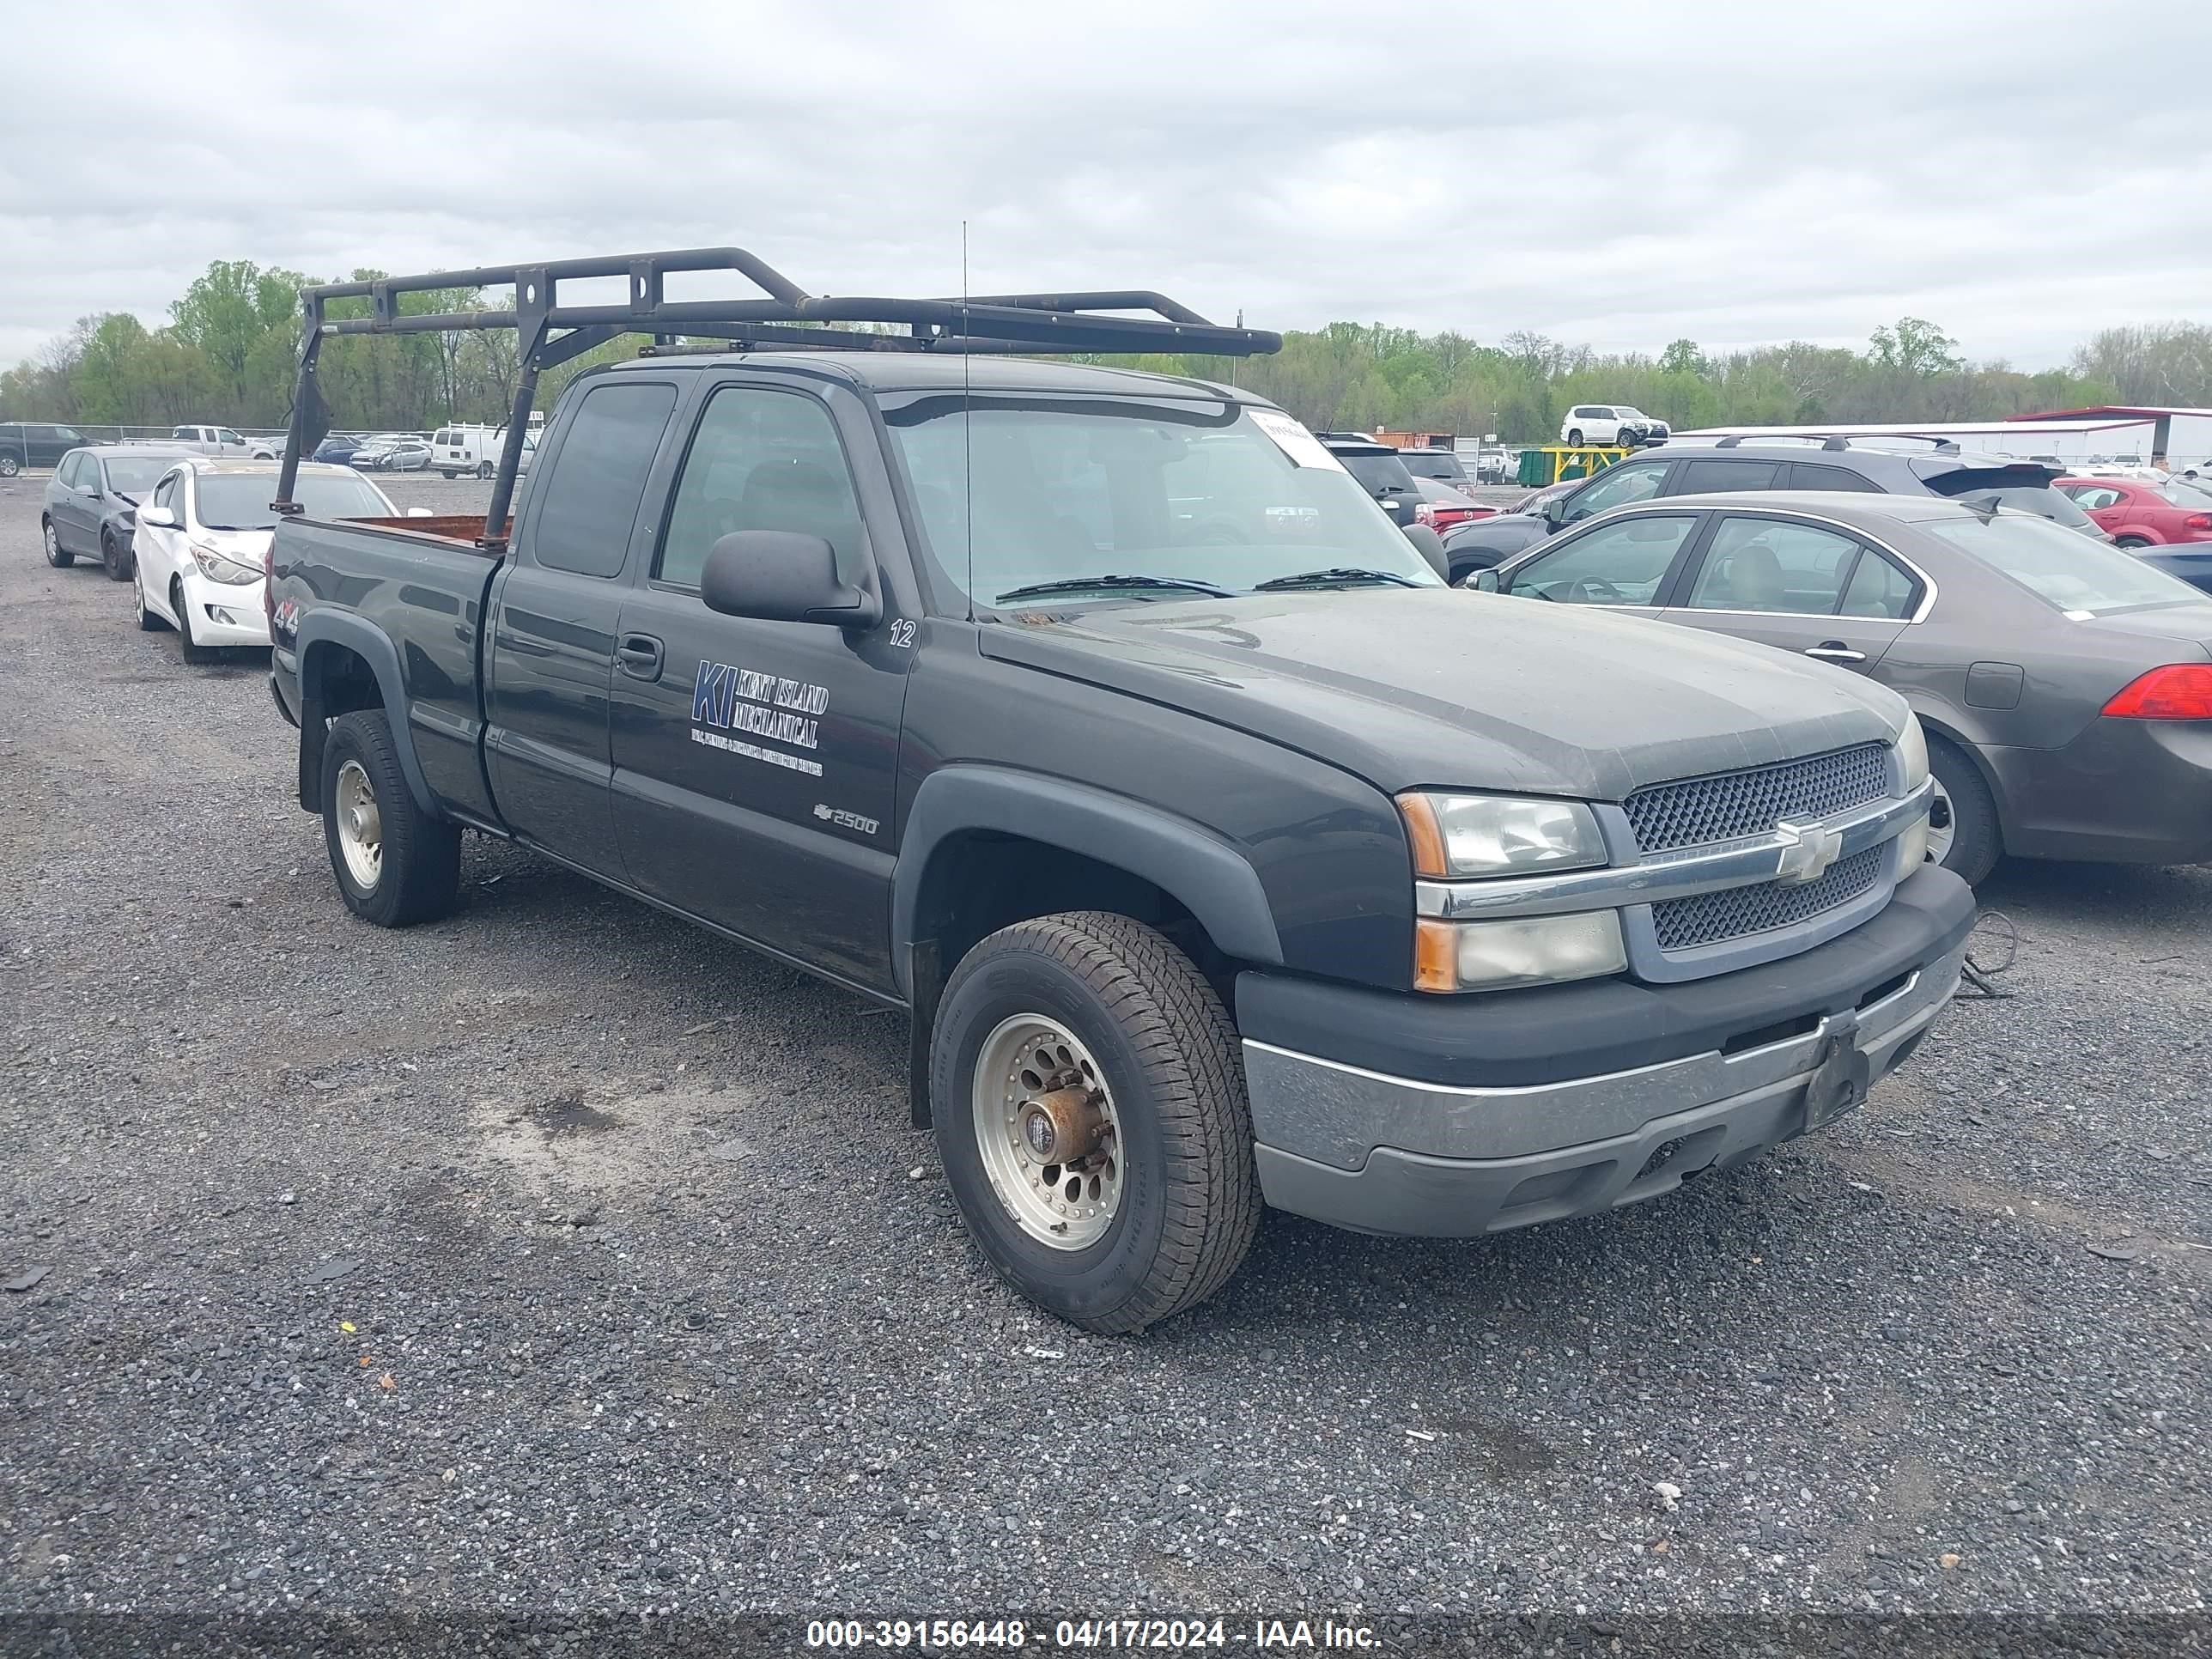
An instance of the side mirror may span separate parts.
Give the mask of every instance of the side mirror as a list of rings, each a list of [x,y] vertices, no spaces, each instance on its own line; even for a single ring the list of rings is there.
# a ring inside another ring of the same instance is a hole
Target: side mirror
[[[1487,568],[1470,573],[1460,584],[1464,588],[1495,594],[1502,591],[1500,579],[1495,568]]]
[[[434,517],[434,510],[426,507],[412,507],[405,509],[404,517],[410,519],[424,519]]]
[[[708,553],[701,576],[701,597],[708,609],[722,614],[766,620],[820,623],[850,628],[872,628],[882,618],[878,596],[844,583],[837,572],[834,549],[825,538],[788,531],[739,531],[719,538]]]
[[[1552,497],[1542,504],[1541,516],[1548,526],[1556,529],[1565,522],[1568,499],[1565,495]]]
[[[1402,527],[1402,532],[1439,577],[1449,582],[1449,558],[1441,538],[1432,526],[1418,523]]]
[[[155,505],[140,508],[137,515],[137,522],[141,525],[163,528],[175,528],[178,521],[171,509]]]

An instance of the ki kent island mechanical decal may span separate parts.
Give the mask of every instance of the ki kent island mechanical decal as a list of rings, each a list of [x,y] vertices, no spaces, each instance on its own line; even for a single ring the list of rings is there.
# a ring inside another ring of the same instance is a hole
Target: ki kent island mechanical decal
[[[691,740],[817,778],[824,769],[817,760],[747,740],[750,737],[810,752],[818,749],[818,719],[829,702],[829,689],[749,669],[702,660],[698,664],[692,712]]]

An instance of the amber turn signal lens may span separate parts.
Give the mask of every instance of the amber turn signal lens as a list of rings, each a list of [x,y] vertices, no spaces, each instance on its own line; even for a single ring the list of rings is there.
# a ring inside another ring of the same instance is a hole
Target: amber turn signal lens
[[[1405,794],[1396,799],[1408,834],[1416,874],[1430,878],[1443,878],[1449,874],[1444,839],[1431,799],[1423,794]]]

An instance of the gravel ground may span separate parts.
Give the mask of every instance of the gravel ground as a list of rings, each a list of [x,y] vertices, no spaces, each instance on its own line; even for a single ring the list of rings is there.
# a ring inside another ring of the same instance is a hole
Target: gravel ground
[[[1734,1179],[1616,1215],[1464,1244],[1375,1241],[1273,1217],[1247,1268],[1212,1304],[1141,1340],[1091,1339],[1032,1313],[994,1279],[952,1217],[927,1139],[907,1128],[901,1021],[509,848],[472,842],[461,914],[403,934],[356,924],[334,897],[318,826],[290,801],[293,747],[253,657],[191,672],[94,568],[49,571],[37,556],[38,480],[0,485],[0,1208],[1,1608],[830,1611],[1850,1609],[2052,1612],[2204,1607],[2212,1552],[2207,1428],[2212,1145],[2204,1130],[2212,871],[2030,866],[2000,874],[1985,897],[2019,927],[2009,1000],[1963,1003],[1868,1111]],[[467,507],[483,487],[423,477],[394,487],[404,503]]]

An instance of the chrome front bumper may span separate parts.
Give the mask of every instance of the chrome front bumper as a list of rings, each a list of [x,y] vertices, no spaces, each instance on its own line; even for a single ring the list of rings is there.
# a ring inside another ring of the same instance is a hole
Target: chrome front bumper
[[[1457,1087],[1383,1074],[1249,1039],[1243,1044],[1263,1194],[1272,1206],[1362,1231],[1429,1236],[1468,1236],[1595,1212],[1671,1191],[1688,1176],[1737,1163],[1806,1130],[1808,1090],[1832,1039],[1854,1040],[1877,1080],[1905,1060],[1955,994],[1964,954],[1962,945],[1860,1009],[1820,1019],[1817,1027],[1734,1054],[1708,1052],[1632,1070],[1525,1087]]]

